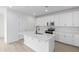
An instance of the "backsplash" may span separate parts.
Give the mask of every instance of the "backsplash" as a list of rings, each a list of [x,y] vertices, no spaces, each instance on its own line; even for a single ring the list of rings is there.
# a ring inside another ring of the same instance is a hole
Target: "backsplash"
[[[39,26],[40,30],[37,30],[38,33],[45,33],[45,29],[46,30],[49,28],[46,26]]]
[[[55,31],[66,32],[79,32],[79,27],[57,27],[56,26]]]

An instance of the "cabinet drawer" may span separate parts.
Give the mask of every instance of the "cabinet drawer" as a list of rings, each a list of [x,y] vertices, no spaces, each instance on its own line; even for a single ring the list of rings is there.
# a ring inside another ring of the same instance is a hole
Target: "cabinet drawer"
[[[61,42],[64,42],[64,34],[62,33],[58,33],[58,34],[57,38],[58,36],[57,40]]]

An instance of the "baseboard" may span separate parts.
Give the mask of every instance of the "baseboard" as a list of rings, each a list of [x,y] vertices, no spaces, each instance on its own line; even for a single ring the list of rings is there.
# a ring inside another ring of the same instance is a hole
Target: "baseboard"
[[[9,43],[11,43],[9,44],[14,43],[18,41],[23,39],[22,37],[21,39],[17,39],[12,41],[6,42]]]

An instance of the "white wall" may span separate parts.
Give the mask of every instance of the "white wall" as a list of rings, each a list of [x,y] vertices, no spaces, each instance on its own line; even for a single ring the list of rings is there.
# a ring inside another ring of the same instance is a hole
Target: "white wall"
[[[0,14],[0,38],[4,38],[4,19],[2,14]]]
[[[5,8],[4,7],[0,7],[0,38],[4,38],[4,32],[5,34],[4,29],[4,18],[5,14],[4,16]]]
[[[20,39],[20,37],[19,33],[25,31],[30,30],[34,30],[35,28],[35,18],[31,16],[27,16],[27,15],[19,12],[13,11],[9,9],[8,8],[7,15],[7,42],[13,42],[18,40],[21,39],[22,37]]]
[[[34,17],[28,16],[25,15],[25,17],[24,15],[22,20],[23,26],[23,31],[35,31],[35,27],[36,19]]]

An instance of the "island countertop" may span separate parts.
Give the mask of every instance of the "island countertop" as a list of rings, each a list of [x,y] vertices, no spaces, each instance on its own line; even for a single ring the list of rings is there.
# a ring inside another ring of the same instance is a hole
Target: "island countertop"
[[[54,45],[55,41],[54,36],[53,34],[44,34],[46,33],[40,34],[36,34],[35,32],[29,31],[28,32],[24,32],[22,33],[24,37],[24,44],[29,47],[34,51],[39,52],[53,52],[54,50]]]
[[[25,36],[31,37],[36,39],[47,40],[48,40],[54,37],[54,35],[52,34],[44,34],[46,33],[40,34],[36,34],[35,32],[29,31],[27,32],[26,32],[21,33]]]

